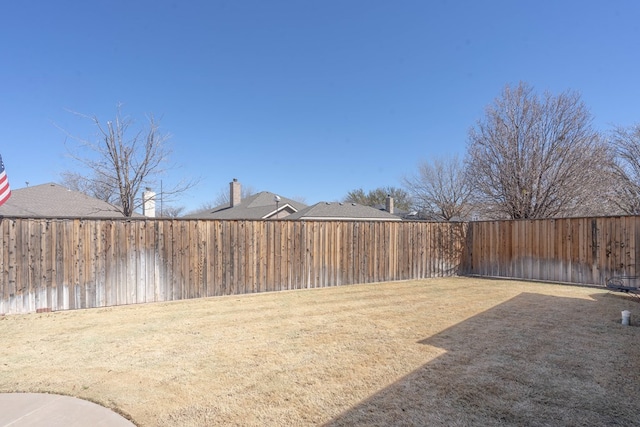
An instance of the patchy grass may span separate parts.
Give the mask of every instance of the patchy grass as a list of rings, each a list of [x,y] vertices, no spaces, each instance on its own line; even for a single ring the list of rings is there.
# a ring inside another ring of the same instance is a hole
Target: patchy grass
[[[534,283],[465,278],[445,278],[240,296],[63,312],[0,317],[0,392],[47,392],[65,394],[93,401],[121,412],[139,426],[388,425],[464,426],[471,425],[631,425],[640,423],[640,326],[640,304],[600,289]],[[620,326],[621,310],[632,311],[632,327]]]

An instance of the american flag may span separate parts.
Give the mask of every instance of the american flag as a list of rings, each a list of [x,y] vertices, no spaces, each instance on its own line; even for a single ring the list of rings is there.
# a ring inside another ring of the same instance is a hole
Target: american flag
[[[6,174],[4,164],[0,154],[0,206],[6,202],[10,198],[11,194],[10,186]]]

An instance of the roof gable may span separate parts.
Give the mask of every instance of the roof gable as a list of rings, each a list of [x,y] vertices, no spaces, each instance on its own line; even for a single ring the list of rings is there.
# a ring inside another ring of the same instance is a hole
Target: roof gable
[[[227,203],[212,209],[202,211],[191,214],[185,216],[185,218],[212,219],[235,219],[256,220],[272,218],[283,218],[282,214],[295,212],[306,207],[306,205],[281,196],[277,203],[275,199],[276,194],[264,191],[250,196],[241,200],[240,204],[232,207]]]

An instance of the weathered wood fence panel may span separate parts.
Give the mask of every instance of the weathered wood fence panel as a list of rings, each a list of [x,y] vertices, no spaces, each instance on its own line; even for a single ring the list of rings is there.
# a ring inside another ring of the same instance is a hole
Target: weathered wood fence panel
[[[58,219],[0,218],[0,313],[21,313],[42,310],[65,310],[235,294],[344,285],[349,284],[455,275],[458,271],[464,245],[464,224],[406,222],[270,221],[212,221],[172,219]]]
[[[502,277],[596,285],[604,285],[607,278],[620,275],[634,276],[639,275],[638,264],[640,257],[640,216],[623,217],[573,218],[558,219],[472,222],[468,224],[466,253],[461,273],[485,276]]]
[[[616,217],[474,222],[470,223],[295,221],[215,221],[171,219],[56,219],[0,218],[0,313],[25,313],[41,309],[54,311],[191,298],[434,277],[462,274],[599,285],[603,285],[608,277],[619,275],[640,275],[640,217]]]

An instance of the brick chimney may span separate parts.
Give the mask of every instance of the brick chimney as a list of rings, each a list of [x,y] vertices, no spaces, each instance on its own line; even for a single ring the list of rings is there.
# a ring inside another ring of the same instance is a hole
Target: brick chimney
[[[143,193],[143,215],[147,217],[156,217],[155,210],[155,199],[156,193],[151,190],[148,186]]]
[[[230,203],[230,207],[238,206],[241,202],[241,185],[235,177],[231,183],[230,181],[230,198],[229,196]]]
[[[385,210],[389,213],[392,214],[394,214],[394,198],[389,195],[387,195],[386,202]]]

